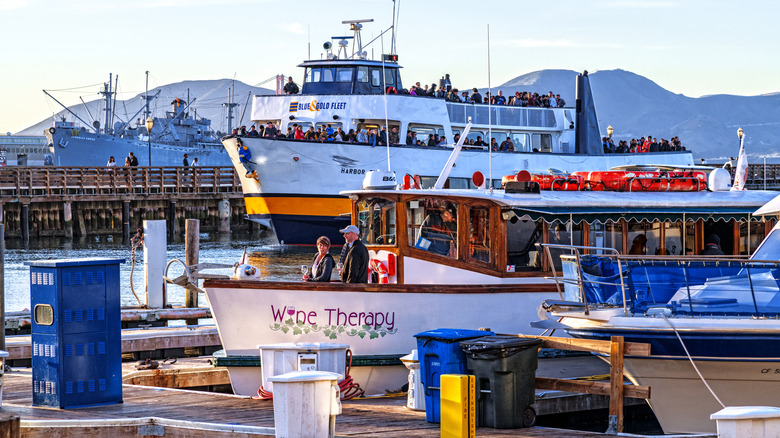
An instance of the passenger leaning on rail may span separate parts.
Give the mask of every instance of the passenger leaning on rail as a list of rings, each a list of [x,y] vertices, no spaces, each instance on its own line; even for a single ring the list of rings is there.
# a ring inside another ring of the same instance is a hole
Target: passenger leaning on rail
[[[329,238],[325,236],[322,236],[317,239],[316,245],[318,251],[313,260],[310,272],[305,273],[303,279],[304,281],[313,282],[329,282],[331,279],[331,275],[334,264],[333,258],[328,252],[331,245]]]

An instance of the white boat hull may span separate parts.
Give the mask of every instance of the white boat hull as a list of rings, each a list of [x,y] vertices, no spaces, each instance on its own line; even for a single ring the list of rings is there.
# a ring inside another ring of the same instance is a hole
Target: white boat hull
[[[234,287],[206,286],[206,291],[225,352],[229,356],[260,356],[258,345],[295,342],[329,342],[349,344],[353,355],[363,357],[407,354],[416,347],[415,333],[438,328],[487,328],[500,333],[534,333],[527,323],[536,317],[536,304],[554,295],[550,292],[490,292],[485,290],[491,286],[473,285],[475,293],[463,293],[465,286],[452,286],[456,291],[451,293],[441,286],[431,286],[432,292],[403,292],[404,285],[382,285],[390,288],[388,292],[376,291],[380,286],[357,286],[357,290],[341,283],[322,284],[308,288],[289,283],[268,283],[264,286],[252,287],[251,282],[243,282]],[[400,366],[378,366],[353,369],[352,375],[368,394],[382,393],[387,389],[399,389],[406,381],[407,370]],[[235,393],[243,395],[256,395],[261,383],[260,369],[255,367],[253,372],[237,369],[230,373]],[[519,290],[528,290],[530,286],[511,286]]]
[[[690,362],[685,358],[666,359],[654,357],[647,358],[626,358],[624,363],[627,376],[636,384],[651,387],[651,398],[648,400],[665,433],[717,433],[716,421],[710,419],[710,415],[723,409],[699,377]],[[707,383],[726,406],[773,406],[780,407],[780,358],[767,360],[733,359],[694,360]]]

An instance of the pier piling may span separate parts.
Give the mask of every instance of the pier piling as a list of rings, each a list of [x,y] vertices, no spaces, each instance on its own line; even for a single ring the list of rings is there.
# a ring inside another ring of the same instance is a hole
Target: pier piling
[[[231,213],[230,202],[228,199],[223,198],[218,205],[218,216],[219,220],[218,231],[220,233],[230,233],[230,217]]]
[[[144,235],[144,261],[145,281],[147,293],[147,307],[152,308],[164,308],[166,304],[165,287],[163,277],[167,261],[166,221],[162,220],[145,220],[143,229]]]
[[[20,217],[22,232],[22,238],[24,242],[28,242],[30,237],[29,220],[29,204],[23,202],[21,205],[21,219]]]
[[[124,199],[122,209],[122,225],[123,243],[129,243],[130,235],[130,202]]]
[[[188,267],[199,263],[199,227],[200,221],[196,219],[187,219],[185,223],[185,263]],[[198,291],[193,289],[187,288],[185,298],[185,307],[190,308],[198,307]],[[198,325],[198,319],[189,319],[185,321],[187,325]],[[198,284],[198,271],[192,273],[193,283]]]

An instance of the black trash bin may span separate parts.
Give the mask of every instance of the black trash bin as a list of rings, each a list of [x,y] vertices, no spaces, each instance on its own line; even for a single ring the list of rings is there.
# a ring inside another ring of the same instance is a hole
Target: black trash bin
[[[538,347],[543,343],[540,339],[495,335],[460,342],[460,348],[465,352],[468,374],[473,374],[476,380],[477,418],[477,426],[504,429],[534,426],[536,413],[532,406],[535,401],[535,373],[538,363]]]

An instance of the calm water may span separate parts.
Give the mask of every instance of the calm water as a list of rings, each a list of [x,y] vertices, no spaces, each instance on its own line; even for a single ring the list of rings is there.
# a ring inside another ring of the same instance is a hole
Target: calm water
[[[94,257],[111,258],[123,258],[127,261],[120,266],[121,298],[123,307],[137,305],[130,286],[132,264],[130,246],[122,243],[121,235],[110,238],[106,236],[70,240],[57,238],[35,239],[26,244],[19,240],[7,240],[5,258],[5,291],[7,312],[19,311],[30,308],[29,266],[23,264],[27,261]],[[264,279],[297,280],[301,278],[300,266],[310,264],[316,250],[312,248],[273,245],[271,239],[262,234],[254,239],[249,233],[224,236],[203,233],[200,237],[200,249],[199,262],[234,264],[240,260],[246,246],[249,257],[249,263],[260,268]],[[142,302],[145,303],[145,293],[143,259],[143,248],[139,247],[136,253],[136,263],[133,278],[135,290]],[[184,305],[184,289],[174,285],[168,285],[168,302],[173,305]],[[168,260],[177,259],[184,260],[184,244],[182,240],[177,242],[169,242],[167,248]],[[174,262],[167,276],[173,278],[182,274],[182,265]],[[233,269],[203,271],[205,272],[232,275]],[[332,253],[337,254],[341,246],[332,248]],[[205,303],[205,297],[200,297],[199,303]]]

